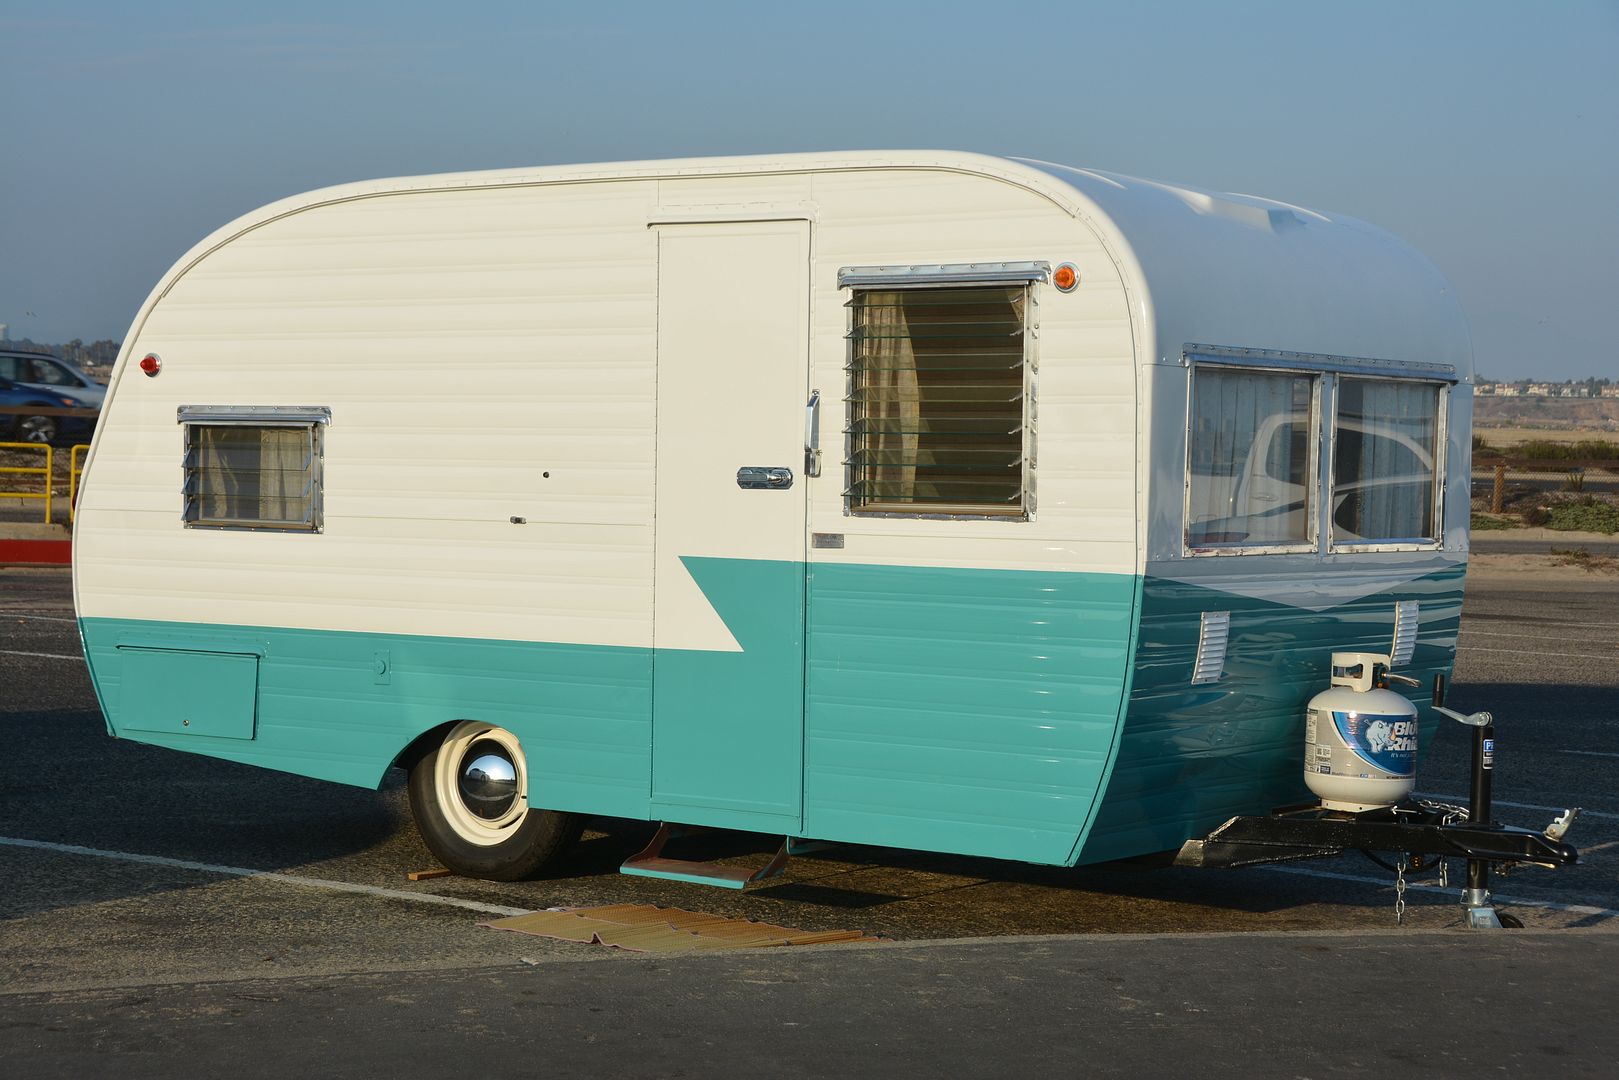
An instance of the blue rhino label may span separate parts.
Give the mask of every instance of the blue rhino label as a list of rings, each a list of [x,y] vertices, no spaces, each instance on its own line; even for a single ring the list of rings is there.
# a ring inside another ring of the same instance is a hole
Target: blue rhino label
[[[1418,720],[1410,715],[1386,715],[1340,711],[1332,711],[1332,717],[1335,729],[1344,745],[1375,772],[1363,774],[1376,778],[1409,778],[1414,776],[1418,741]]]

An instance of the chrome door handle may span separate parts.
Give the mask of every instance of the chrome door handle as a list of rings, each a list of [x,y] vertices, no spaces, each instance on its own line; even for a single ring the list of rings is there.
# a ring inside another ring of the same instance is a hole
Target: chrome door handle
[[[819,427],[820,393],[817,389],[812,391],[806,407],[805,460],[805,475],[813,478],[821,475],[820,463],[821,453],[819,445]]]
[[[743,466],[737,470],[737,484],[740,489],[784,489],[792,487],[793,475],[791,469],[786,467]]]

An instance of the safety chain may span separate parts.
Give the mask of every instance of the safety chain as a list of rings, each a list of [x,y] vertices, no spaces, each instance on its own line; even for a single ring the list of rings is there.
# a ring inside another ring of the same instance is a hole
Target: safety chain
[[[1434,800],[1418,799],[1418,804],[1429,810],[1442,813],[1442,824],[1447,825],[1470,819],[1470,811],[1468,807],[1439,802]],[[1441,857],[1438,861],[1439,888],[1449,888],[1448,869],[1448,859]]]
[[[1407,886],[1405,875],[1406,865],[1410,857],[1407,853],[1401,853],[1397,866],[1396,897],[1395,907],[1396,921],[1397,925],[1403,925],[1406,906],[1405,897]]]

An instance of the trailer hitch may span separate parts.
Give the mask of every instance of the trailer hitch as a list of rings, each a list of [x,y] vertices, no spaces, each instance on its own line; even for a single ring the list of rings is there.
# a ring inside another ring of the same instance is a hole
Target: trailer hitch
[[[1492,822],[1491,795],[1495,750],[1493,718],[1489,712],[1462,714],[1444,707],[1445,677],[1435,675],[1432,706],[1440,713],[1472,729],[1470,801],[1466,812],[1416,800],[1362,812],[1335,811],[1313,804],[1279,808],[1267,816],[1235,816],[1202,838],[1186,841],[1175,858],[1175,865],[1230,868],[1339,855],[1352,850],[1398,853],[1401,872],[1414,855],[1467,860],[1467,881],[1462,893],[1465,923],[1471,928],[1499,928],[1502,924],[1488,889],[1492,865],[1505,872],[1511,867],[1528,865],[1551,868],[1577,864],[1580,853],[1563,840],[1581,809],[1568,808],[1541,832]]]
[[[1236,816],[1200,839],[1186,841],[1175,861],[1178,866],[1235,867],[1343,854],[1347,851],[1364,850],[1476,860],[1494,864],[1528,864],[1552,868],[1578,863],[1578,850],[1549,833],[1493,823],[1475,824],[1470,820],[1446,822],[1447,812],[1413,801],[1394,806],[1356,813],[1325,810],[1318,805],[1283,808],[1268,816]]]

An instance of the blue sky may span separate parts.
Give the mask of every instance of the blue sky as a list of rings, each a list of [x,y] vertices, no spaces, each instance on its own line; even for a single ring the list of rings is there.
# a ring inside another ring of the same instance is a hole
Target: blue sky
[[[1427,253],[1456,285],[1469,316],[1482,374],[1619,377],[1619,357],[1608,325],[1619,279],[1619,2],[1087,3],[1000,5],[946,3],[430,4],[84,2],[0,0],[0,321],[33,340],[120,338],[152,284],[192,243],[243,211],[310,187],[381,176],[536,164],[840,148],[960,148],[1030,156],[1206,187],[1266,195],[1367,219],[1401,235]]]

